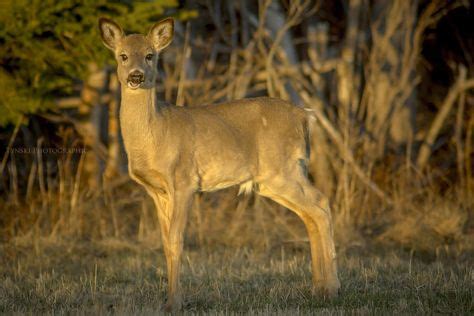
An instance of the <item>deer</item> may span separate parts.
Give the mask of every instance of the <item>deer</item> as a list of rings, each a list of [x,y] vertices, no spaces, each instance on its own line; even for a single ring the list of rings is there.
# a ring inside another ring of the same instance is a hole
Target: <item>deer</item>
[[[341,285],[338,277],[331,210],[328,198],[314,187],[308,177],[308,168],[311,128],[315,119],[311,112],[282,99],[265,97],[249,98],[220,103],[186,107],[162,104],[157,100],[156,89],[158,54],[171,44],[174,33],[174,19],[167,18],[153,25],[147,34],[125,34],[121,27],[111,19],[103,17],[99,19],[99,30],[104,45],[113,52],[117,63],[117,76],[121,86],[120,123],[125,149],[128,159],[128,169],[130,177],[144,188],[154,202],[158,217],[167,269],[167,299],[164,309],[170,311],[182,309],[183,300],[180,285],[180,271],[187,217],[192,205],[193,195],[198,192],[210,192],[234,186],[240,186],[239,192],[254,193],[272,200],[295,213],[305,224],[310,244],[312,279],[312,292],[319,296],[330,297],[336,296]]]

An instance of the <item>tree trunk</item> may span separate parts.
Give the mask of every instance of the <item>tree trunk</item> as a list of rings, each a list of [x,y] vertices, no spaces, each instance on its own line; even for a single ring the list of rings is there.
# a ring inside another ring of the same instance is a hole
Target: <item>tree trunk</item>
[[[80,108],[82,114],[90,113],[90,118],[89,122],[85,122],[82,127],[90,135],[90,139],[86,139],[86,144],[92,148],[93,153],[87,153],[86,160],[84,168],[86,172],[95,176],[89,177],[89,187],[93,189],[101,187],[104,172],[106,167],[107,157],[108,136],[109,110],[108,104],[104,97],[108,93],[110,78],[110,71],[103,69],[99,69],[96,64],[91,64],[89,67],[90,74],[84,85],[81,95],[83,103]]]

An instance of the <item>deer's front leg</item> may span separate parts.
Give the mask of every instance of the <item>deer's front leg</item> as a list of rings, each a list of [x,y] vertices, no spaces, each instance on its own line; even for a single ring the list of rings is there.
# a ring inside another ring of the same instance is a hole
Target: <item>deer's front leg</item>
[[[161,229],[162,241],[167,264],[168,280],[168,299],[164,308],[168,311],[180,309],[182,303],[181,298],[179,277],[181,262],[181,254],[183,249],[184,233],[188,212],[191,205],[193,191],[189,190],[178,190],[168,195],[168,199],[157,197],[154,201],[158,201],[157,206]]]

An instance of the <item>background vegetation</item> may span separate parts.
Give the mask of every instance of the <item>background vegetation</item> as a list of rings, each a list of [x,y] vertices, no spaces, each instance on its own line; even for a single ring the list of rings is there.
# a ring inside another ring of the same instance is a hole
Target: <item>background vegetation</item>
[[[321,1],[298,0],[224,1],[47,1],[0,1],[0,255],[1,259],[0,311],[155,313],[164,299],[165,273],[155,209],[143,190],[129,179],[117,118],[120,97],[111,54],[102,46],[97,29],[97,17],[106,15],[118,21],[128,32],[146,32],[153,22],[167,15],[177,19],[174,43],[161,56],[157,89],[161,100],[187,107],[233,99],[265,95],[276,96],[313,109],[318,119],[313,138],[311,169],[315,185],[331,198],[343,288],[340,297],[331,301],[312,299],[309,293],[309,252],[303,224],[291,213],[270,201],[254,196],[236,197],[236,189],[197,196],[188,224],[184,278],[188,310],[220,313],[244,311],[265,313],[367,311],[470,313],[473,307],[474,184],[473,180],[474,84],[474,43],[473,6],[467,1],[373,1],[361,0]]]

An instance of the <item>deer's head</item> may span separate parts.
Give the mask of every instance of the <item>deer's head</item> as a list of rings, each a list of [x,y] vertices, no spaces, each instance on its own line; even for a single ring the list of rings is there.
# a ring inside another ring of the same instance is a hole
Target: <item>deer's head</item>
[[[122,29],[118,24],[111,20],[106,18],[99,18],[99,26],[103,42],[105,46],[112,50],[117,61],[117,72],[118,78],[123,87],[134,90],[139,88],[148,89],[154,86],[157,73],[157,67],[158,53],[170,44],[173,38],[174,26],[174,22],[172,18],[165,19],[155,24],[150,30],[146,36],[141,34],[135,34],[125,35]]]

